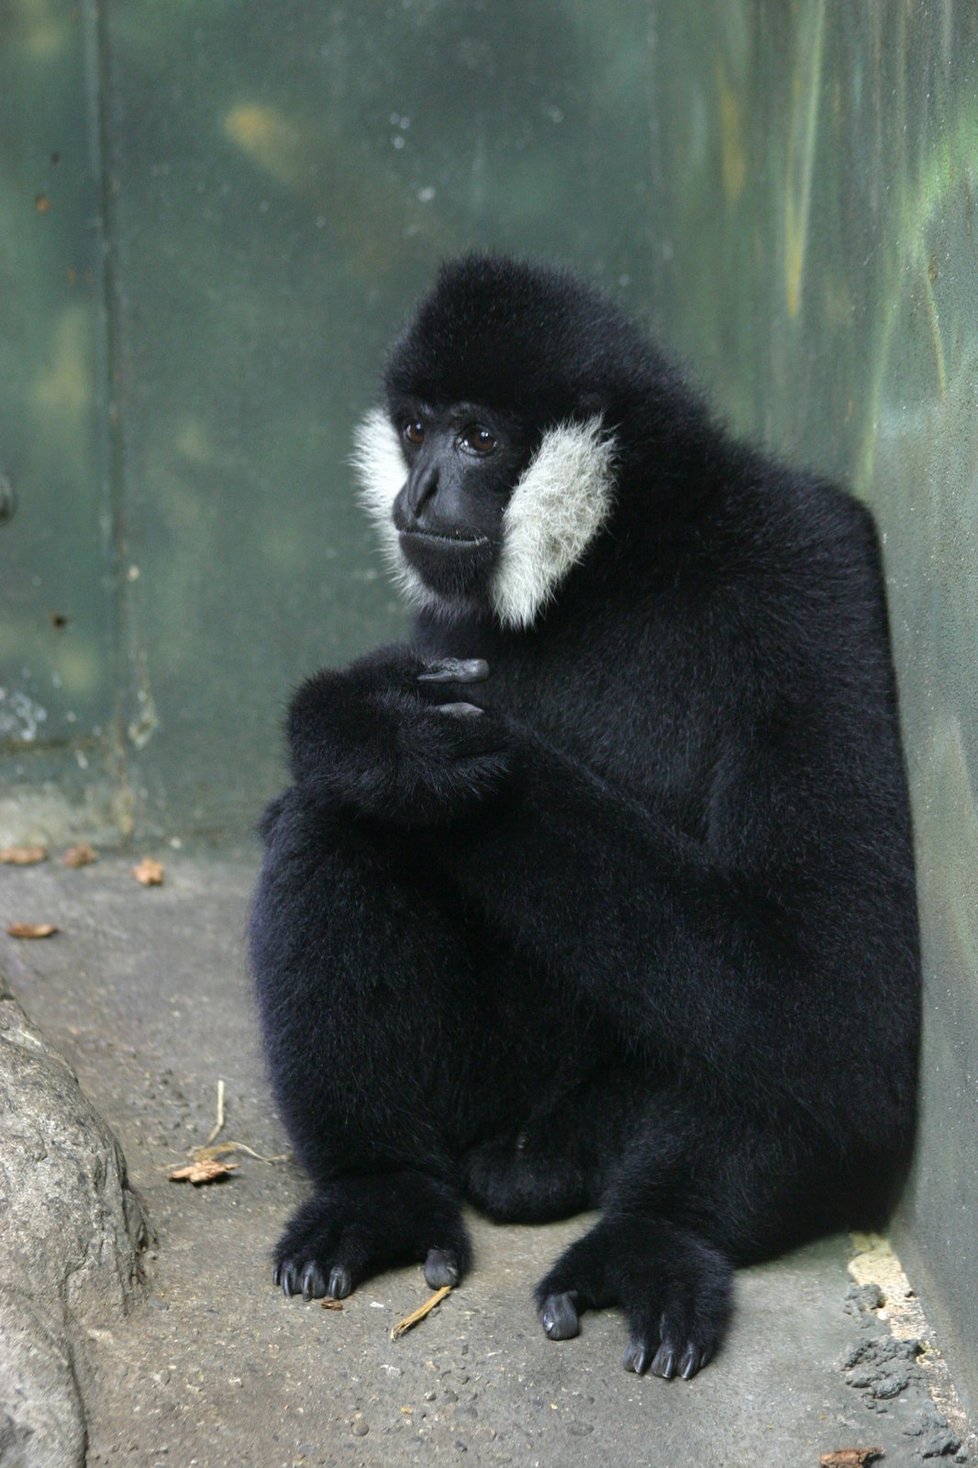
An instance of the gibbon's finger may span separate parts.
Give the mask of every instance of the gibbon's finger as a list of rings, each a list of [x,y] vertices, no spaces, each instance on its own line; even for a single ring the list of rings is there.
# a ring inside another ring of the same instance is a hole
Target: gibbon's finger
[[[484,712],[481,708],[466,702],[457,702],[433,706],[433,711],[441,714],[445,714],[457,718],[468,718],[480,715]]]
[[[417,681],[423,683],[475,683],[485,681],[489,676],[489,665],[484,659],[462,659],[449,658],[430,662],[425,671],[417,676]]]

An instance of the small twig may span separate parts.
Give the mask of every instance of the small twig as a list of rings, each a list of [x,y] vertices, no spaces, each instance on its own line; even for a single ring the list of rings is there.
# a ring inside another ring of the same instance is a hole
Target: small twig
[[[413,1312],[396,1323],[391,1329],[390,1337],[392,1341],[397,1339],[426,1317],[452,1290],[452,1285],[447,1285],[438,1289],[432,1296]]]
[[[291,1153],[266,1156],[258,1152],[245,1144],[233,1140],[229,1140],[211,1145],[207,1143],[198,1145],[190,1149],[187,1155],[203,1160],[217,1158],[229,1153],[238,1152],[243,1152],[252,1157],[265,1163],[275,1163],[290,1160]]]
[[[223,1128],[225,1123],[224,1100],[224,1079],[219,1079],[217,1083],[217,1118],[214,1126],[205,1142],[204,1147],[209,1146],[219,1134]]]
[[[225,1108],[225,1082],[220,1078],[217,1083],[217,1113],[216,1120],[205,1142],[191,1147],[185,1155],[193,1159],[195,1164],[206,1164],[218,1161],[227,1154],[239,1152],[244,1153],[264,1163],[276,1163],[290,1160],[290,1153],[273,1156],[265,1156],[243,1143],[230,1139],[219,1142],[214,1141],[225,1126],[226,1119]]]

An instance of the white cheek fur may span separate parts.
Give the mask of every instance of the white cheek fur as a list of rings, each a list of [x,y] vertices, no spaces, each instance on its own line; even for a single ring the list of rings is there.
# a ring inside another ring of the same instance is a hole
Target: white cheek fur
[[[613,503],[615,446],[612,438],[604,433],[599,415],[584,423],[565,422],[546,432],[534,457],[518,481],[504,513],[502,550],[492,585],[493,605],[502,624],[514,627],[528,627],[605,523]]]
[[[492,606],[503,626],[528,627],[605,523],[613,503],[615,443],[604,431],[599,416],[584,423],[565,422],[546,432],[536,453],[515,487],[503,517],[503,546],[491,585]],[[398,536],[391,518],[393,504],[406,479],[408,469],[397,434],[382,408],[370,411],[356,430],[353,464],[360,483],[361,501],[380,532],[382,549],[402,590],[411,602],[452,616],[462,610],[426,586],[400,554]]]
[[[396,581],[408,601],[417,606],[440,606],[443,600],[429,589],[401,555],[398,534],[392,520],[393,505],[407,478],[408,468],[397,433],[383,408],[374,408],[366,414],[354,432],[354,450],[351,461],[359,482],[361,502],[379,532],[381,548]]]

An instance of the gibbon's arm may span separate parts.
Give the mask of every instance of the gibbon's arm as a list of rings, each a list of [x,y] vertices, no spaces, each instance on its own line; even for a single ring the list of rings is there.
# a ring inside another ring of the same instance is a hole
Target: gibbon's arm
[[[742,781],[730,780],[723,804],[740,825],[721,864],[706,846],[673,830],[660,818],[536,736],[510,725],[516,748],[512,785],[505,794],[430,848],[440,868],[494,926],[566,984],[618,1019],[624,1031],[678,1056],[695,1052],[714,1071],[764,1095],[793,1095],[796,1072],[804,1072],[806,1104],[810,1104],[812,1074],[834,1075],[826,1051],[841,1054],[867,1018],[860,1001],[860,969],[912,958],[912,935],[901,945],[903,892],[868,890],[859,859],[860,837],[873,819],[873,797],[839,790],[826,802],[815,776],[792,796],[793,769],[766,771],[744,758]],[[833,832],[833,803],[848,826]],[[812,874],[807,860],[813,846],[821,867]],[[877,996],[881,983],[871,980],[867,988]]]

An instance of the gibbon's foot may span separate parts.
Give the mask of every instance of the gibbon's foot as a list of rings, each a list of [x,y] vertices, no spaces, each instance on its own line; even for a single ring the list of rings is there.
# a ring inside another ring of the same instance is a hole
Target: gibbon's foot
[[[471,1245],[455,1199],[444,1185],[419,1173],[394,1173],[339,1178],[325,1185],[300,1207],[286,1228],[276,1248],[273,1278],[287,1296],[344,1298],[370,1276],[395,1263],[422,1261],[426,1280],[433,1289],[461,1281],[471,1262]]]
[[[677,1375],[689,1380],[711,1359],[720,1344],[729,1315],[731,1265],[720,1252],[685,1229],[658,1220],[606,1218],[564,1254],[534,1292],[544,1331],[553,1340],[569,1339],[578,1333],[581,1310],[619,1304],[625,1312],[631,1337],[622,1362],[626,1369],[640,1374],[648,1371],[667,1380]]]
[[[456,1285],[459,1281],[459,1267],[454,1255],[445,1249],[431,1248],[428,1253],[424,1266],[424,1277],[429,1286],[433,1289]]]
[[[544,1330],[549,1338],[555,1340],[571,1339],[580,1333],[580,1321],[576,1307],[577,1291],[570,1291],[562,1294],[551,1294],[540,1304],[540,1315]]]
[[[335,1299],[345,1298],[351,1291],[352,1285],[348,1272],[340,1266],[334,1267],[326,1280],[322,1268],[315,1262],[311,1261],[302,1266],[301,1261],[288,1258],[276,1264],[273,1275],[273,1282],[281,1287],[287,1297],[301,1293],[304,1299],[321,1298],[325,1296]]]

